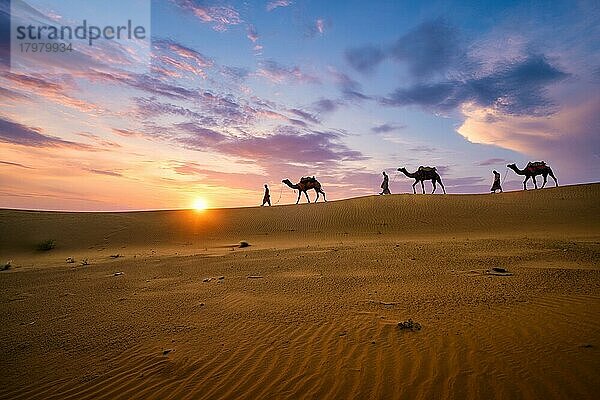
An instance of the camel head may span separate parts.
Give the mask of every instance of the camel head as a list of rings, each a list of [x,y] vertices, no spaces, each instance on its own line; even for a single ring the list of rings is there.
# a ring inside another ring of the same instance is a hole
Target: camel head
[[[288,184],[292,184],[292,183],[289,179],[285,179],[281,181],[283,182],[282,183]]]
[[[397,171],[403,172],[407,172],[406,168],[404,167],[400,167],[402,168],[398,168]]]
[[[508,164],[507,167],[510,168],[516,168],[516,164],[514,163],[510,164]]]

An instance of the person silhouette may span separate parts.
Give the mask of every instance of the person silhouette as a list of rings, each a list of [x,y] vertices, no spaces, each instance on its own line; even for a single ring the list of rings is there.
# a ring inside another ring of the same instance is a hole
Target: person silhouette
[[[271,206],[270,195],[269,189],[267,184],[264,185],[265,190],[262,205],[261,203],[261,207],[265,205],[266,203],[270,206]]]
[[[493,170],[494,178],[493,184],[490,190],[492,193],[496,193],[496,190],[499,190],[501,194],[503,191],[501,185],[500,176],[502,175],[495,170]]]
[[[381,186],[382,190],[383,189],[380,195],[391,194],[391,192],[389,188],[389,178],[385,171],[382,172],[382,173],[384,177]]]

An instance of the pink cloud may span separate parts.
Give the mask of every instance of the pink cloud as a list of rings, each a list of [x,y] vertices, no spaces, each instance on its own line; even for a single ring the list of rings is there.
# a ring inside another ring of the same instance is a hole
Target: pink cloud
[[[6,81],[12,92],[16,91],[21,93],[21,98],[33,100],[39,97],[42,97],[56,103],[85,112],[103,112],[101,107],[93,103],[75,98],[66,94],[67,90],[75,90],[76,88],[73,83],[65,80],[57,82],[53,82],[42,76],[33,76],[6,72],[0,75],[1,79]]]
[[[554,170],[560,176],[570,179],[596,180],[600,173],[600,138],[597,131],[600,126],[600,98],[592,95],[581,97],[581,93],[591,93],[584,90],[572,98],[563,92],[563,103],[557,112],[548,116],[506,115],[494,109],[480,107],[472,104],[464,105],[461,110],[466,119],[456,131],[473,143],[489,144],[519,152],[533,159],[543,159],[559,168]]]
[[[198,19],[204,23],[212,23],[212,28],[216,31],[225,31],[229,25],[237,25],[243,22],[237,10],[230,6],[202,6],[191,0],[171,0],[181,8],[186,11],[192,12]]]

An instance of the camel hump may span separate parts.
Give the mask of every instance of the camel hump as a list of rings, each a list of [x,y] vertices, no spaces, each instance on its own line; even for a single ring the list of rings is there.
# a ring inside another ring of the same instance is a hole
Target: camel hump
[[[546,165],[545,161],[537,161],[533,162],[529,162],[527,166],[527,168],[536,168],[545,167]]]
[[[317,181],[315,177],[316,176],[311,176],[313,177],[301,177],[300,182],[315,182]]]
[[[431,172],[436,171],[436,167],[424,166],[420,166],[418,170],[421,171],[427,172]]]

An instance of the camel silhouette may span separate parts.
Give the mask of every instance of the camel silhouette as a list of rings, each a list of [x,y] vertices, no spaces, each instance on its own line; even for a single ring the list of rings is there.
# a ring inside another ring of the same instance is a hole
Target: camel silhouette
[[[436,182],[439,183],[443,190],[443,193],[446,194],[445,188],[438,173],[437,172],[435,167],[426,167],[420,166],[416,172],[412,173],[408,172],[404,167],[398,169],[398,171],[404,173],[407,177],[415,179],[415,181],[412,186],[413,188],[413,193],[416,194],[415,185],[420,182],[422,187],[422,193],[425,194],[424,181],[431,180],[433,187],[432,195],[436,190]]]
[[[308,203],[310,203],[310,199],[307,193],[307,190],[314,189],[317,195],[315,202],[317,202],[321,193],[326,202],[325,192],[321,188],[321,184],[313,177],[302,177],[298,183],[294,185],[288,178],[281,181],[288,186],[293,189],[298,190],[298,196],[296,204],[298,204],[302,193],[304,193],[307,199]]]
[[[536,176],[538,175],[542,175],[544,180],[543,183],[542,188],[544,188],[547,182],[547,176],[550,175],[553,179],[555,181],[555,185],[558,186],[557,180],[553,173],[552,169],[543,161],[539,161],[537,162],[529,162],[525,168],[526,169],[521,170],[517,167],[515,163],[506,165],[507,167],[513,170],[516,174],[525,176],[525,179],[523,183],[524,190],[527,190],[526,184],[529,179],[532,178],[534,185],[535,189],[538,189],[537,185]]]

